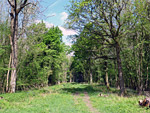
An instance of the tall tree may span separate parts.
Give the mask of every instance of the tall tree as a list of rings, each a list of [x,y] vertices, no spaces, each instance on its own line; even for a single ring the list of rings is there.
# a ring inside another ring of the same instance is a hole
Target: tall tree
[[[102,39],[104,43],[108,45],[112,45],[116,49],[115,52],[117,61],[119,78],[120,84],[120,95],[123,96],[125,92],[124,80],[122,68],[122,63],[120,54],[121,50],[121,45],[120,41],[122,38],[126,33],[125,31],[124,33],[124,27],[129,19],[130,19],[132,13],[129,11],[129,13],[127,13],[130,8],[129,3],[130,0],[86,0],[73,0],[71,1],[71,5],[69,8],[69,14],[70,12],[68,19],[68,27],[70,27],[80,32],[81,31],[82,31],[84,27],[87,23],[91,23],[93,24],[95,29],[92,29],[92,31],[89,27],[89,31],[92,33],[99,35],[100,39]],[[131,24],[130,28],[132,26]]]
[[[10,14],[11,20],[11,34],[10,38],[11,44],[11,52],[12,50],[11,56],[12,60],[11,61],[11,69],[12,67],[11,73],[10,88],[10,92],[13,93],[15,92],[16,85],[17,71],[17,61],[18,55],[17,57],[18,51],[17,41],[18,39],[18,20],[19,20],[18,18],[20,13],[24,8],[26,6],[32,3],[28,3],[28,0],[20,0],[22,1],[14,0],[7,0],[10,6],[11,10]]]

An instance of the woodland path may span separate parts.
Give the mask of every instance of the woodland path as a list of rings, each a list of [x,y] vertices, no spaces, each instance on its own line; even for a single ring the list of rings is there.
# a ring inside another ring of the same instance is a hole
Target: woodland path
[[[87,92],[84,92],[84,97],[80,96],[79,93],[76,92],[74,95],[75,99],[75,101],[77,101],[77,97],[82,98],[86,105],[89,109],[91,113],[101,113],[99,112],[98,112],[96,108],[93,107],[91,103],[90,98]]]

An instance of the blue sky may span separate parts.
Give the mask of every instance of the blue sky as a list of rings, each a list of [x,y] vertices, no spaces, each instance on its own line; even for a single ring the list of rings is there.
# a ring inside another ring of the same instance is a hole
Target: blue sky
[[[68,13],[67,12],[67,10],[65,10],[65,7],[68,3],[69,5],[69,0],[43,0],[42,5],[44,8],[47,7],[48,7],[44,12],[44,14],[49,18],[46,19],[45,17],[45,20],[56,25],[63,25],[63,21],[61,19],[62,15],[60,15],[64,12]],[[52,15],[55,15],[51,17],[48,17]]]
[[[69,3],[69,0],[43,0],[41,3],[42,7],[46,10],[43,12],[43,16],[44,15],[46,16],[42,18],[47,25],[49,27],[53,26],[57,26],[61,29],[59,30],[62,30],[64,37],[63,35],[63,40],[67,45],[71,45],[71,41],[69,40],[67,40],[67,36],[70,35],[76,34],[75,33],[75,31],[67,29],[63,27],[66,19],[68,15],[68,13],[66,9],[64,8],[71,3]]]

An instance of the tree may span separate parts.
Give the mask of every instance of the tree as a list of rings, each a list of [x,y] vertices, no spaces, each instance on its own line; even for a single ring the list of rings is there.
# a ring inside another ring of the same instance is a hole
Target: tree
[[[104,69],[105,73],[105,77],[104,79],[108,88],[109,88],[108,75],[108,65],[106,65],[109,59],[111,60],[115,60],[114,55],[111,51],[115,51],[110,47],[108,45],[104,45],[104,43],[102,39],[100,39],[99,35],[89,32],[95,29],[93,24],[89,23],[86,25],[85,25],[83,30],[78,37],[76,41],[73,45],[73,49],[75,53],[74,53],[76,57],[82,61],[84,61],[86,62],[84,66],[87,72],[88,72],[90,83],[92,83],[93,79],[96,78],[96,71],[94,70],[98,69],[96,65],[99,61],[96,59],[101,59],[101,63],[105,65],[104,67],[103,65],[102,72]],[[95,79],[94,81],[96,81]],[[89,30],[90,28],[90,31]]]
[[[11,61],[11,69],[12,67],[11,73],[10,88],[10,92],[13,93],[15,92],[16,85],[17,71],[17,62],[18,64],[17,60],[18,56],[17,57],[18,52],[18,48],[17,44],[18,38],[18,24],[19,20],[18,22],[19,19],[18,18],[20,13],[24,8],[25,7],[30,4],[32,3],[28,3],[28,0],[20,0],[22,1],[14,0],[7,0],[10,6],[11,10],[10,14],[11,20],[11,34],[10,38],[11,44],[11,52],[12,50],[11,56],[12,60]]]
[[[32,25],[28,26],[26,34],[27,37],[22,39],[23,40],[19,40],[18,45],[18,63],[19,61],[18,68],[18,75],[19,75],[17,79],[17,89],[25,90],[26,89],[32,87],[37,87],[44,86],[48,84],[48,73],[50,73],[51,69],[49,66],[51,64],[52,60],[44,60],[44,58],[42,58],[47,56],[44,56],[44,47],[46,47],[47,46],[42,46],[45,44],[42,44],[44,35],[48,32],[48,27],[47,29],[45,23],[42,22],[37,24],[33,23]],[[52,57],[50,56],[49,56],[50,58]]]
[[[106,1],[100,0],[99,1],[93,0],[81,0],[77,1],[73,0],[71,1],[71,5],[68,9],[70,14],[69,13],[68,22],[68,27],[70,27],[80,32],[81,31],[82,31],[84,27],[87,23],[91,23],[93,24],[95,29],[94,30],[89,29],[90,32],[95,34],[98,35],[99,35],[100,39],[102,39],[105,44],[113,45],[112,46],[116,48],[115,52],[117,61],[119,78],[120,84],[120,95],[123,96],[125,92],[124,80],[123,78],[122,63],[120,55],[121,48],[120,44],[121,46],[120,40],[121,40],[124,35],[125,37],[126,32],[124,31],[124,27],[132,15],[131,11],[128,11],[130,13],[127,13],[127,9],[128,10],[130,10],[131,5],[129,6],[130,3],[129,0],[104,0]]]
[[[55,84],[60,83],[64,80],[65,82],[67,77],[66,72],[66,67],[67,63],[65,47],[64,43],[62,41],[62,33],[58,27],[46,28],[46,27],[45,23],[41,22],[36,24],[35,23],[28,27],[27,32],[27,38],[25,38],[20,44],[23,46],[18,50],[20,51],[19,58],[20,61],[18,73],[20,76],[18,77],[17,86],[18,89],[27,89],[31,87],[36,87],[36,88],[48,85],[49,84]]]

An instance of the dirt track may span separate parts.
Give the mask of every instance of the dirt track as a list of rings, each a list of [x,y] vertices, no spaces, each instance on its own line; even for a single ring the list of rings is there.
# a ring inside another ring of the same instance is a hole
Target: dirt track
[[[79,93],[76,92],[74,95],[75,97],[75,102],[77,100],[77,96],[78,97],[82,98],[86,105],[89,109],[91,113],[101,113],[97,111],[97,109],[92,106],[90,99],[90,97],[89,97],[87,92],[84,92],[84,97],[79,96]]]

